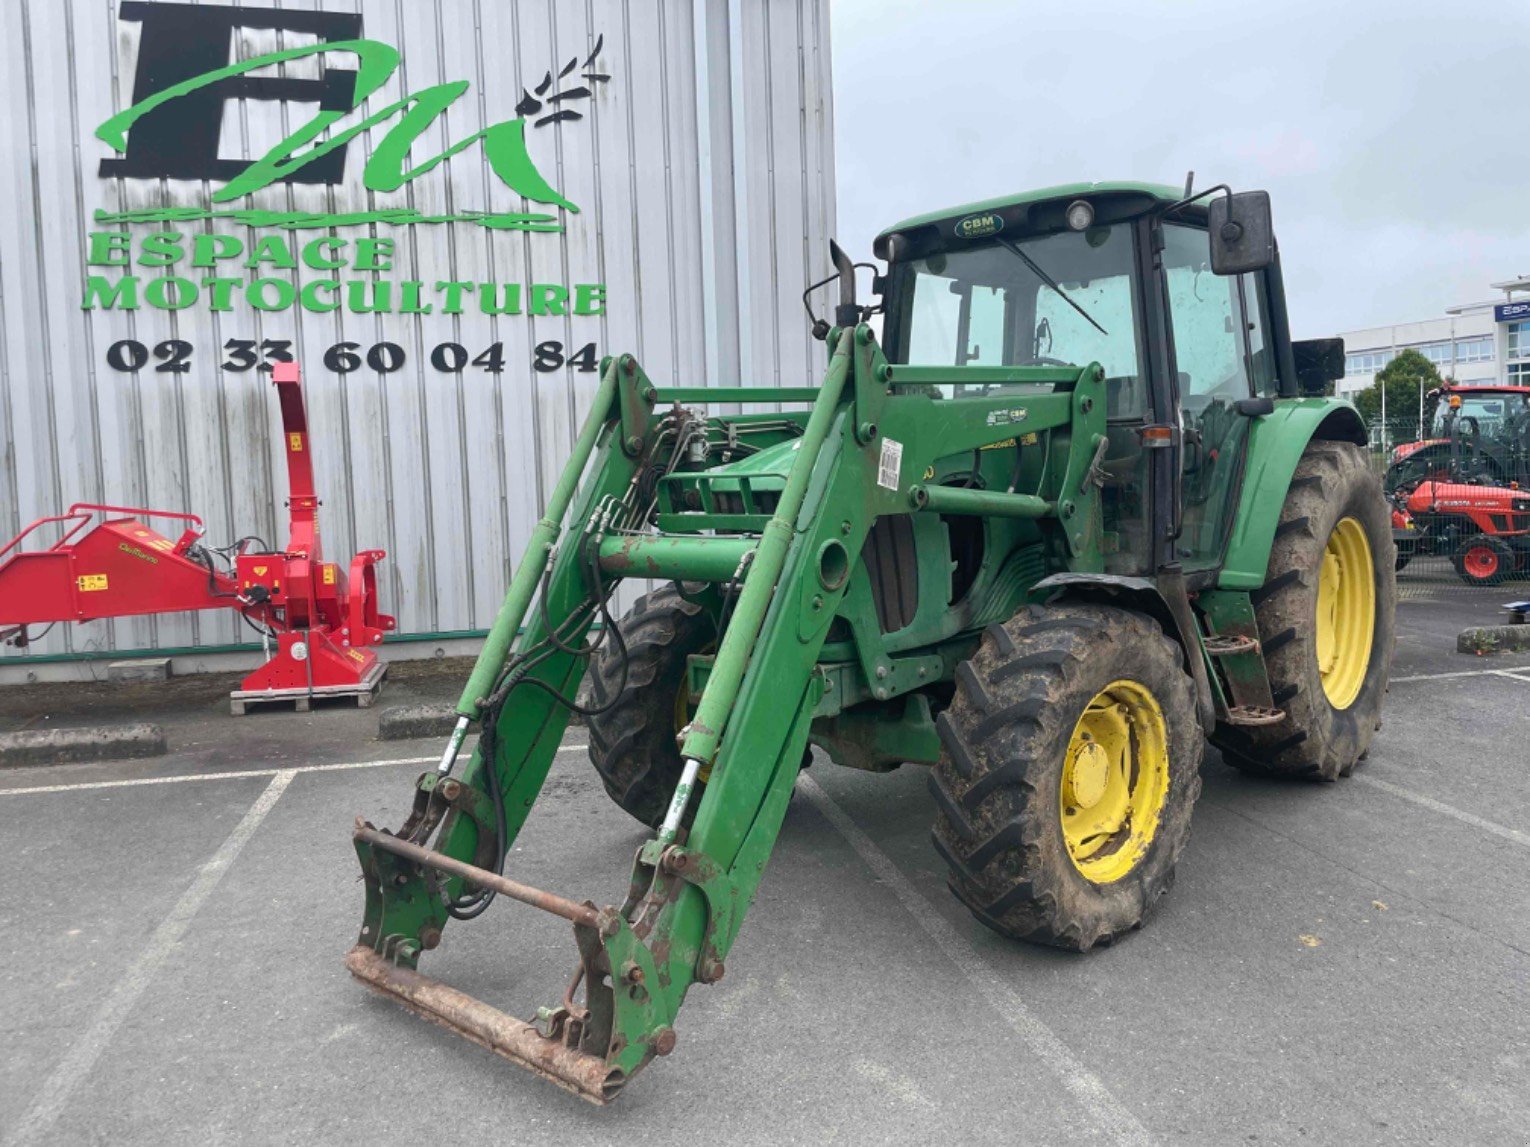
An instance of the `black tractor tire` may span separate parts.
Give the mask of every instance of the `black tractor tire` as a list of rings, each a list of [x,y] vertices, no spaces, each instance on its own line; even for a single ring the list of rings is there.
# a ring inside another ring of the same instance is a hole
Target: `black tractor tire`
[[[955,698],[936,722],[944,750],[928,781],[938,809],[932,839],[950,869],[949,886],[979,921],[1003,935],[1077,951],[1103,945],[1140,926],[1173,883],[1175,864],[1189,837],[1191,811],[1202,786],[1199,771],[1204,749],[1193,689],[1179,648],[1150,617],[1103,605],[1063,604],[1047,608],[1032,606],[1006,623],[988,628],[974,656],[957,667]],[[1084,710],[1107,687],[1124,680],[1147,689],[1164,718],[1167,788],[1152,837],[1127,873],[1105,884],[1087,878],[1070,855],[1063,828],[1065,761]]]
[[[708,648],[717,639],[713,620],[701,605],[685,599],[671,583],[640,597],[617,624],[627,646],[628,672],[623,684],[622,659],[614,642],[605,642],[591,667],[589,696],[595,707],[605,710],[588,718],[589,757],[612,801],[651,829],[660,826],[682,771],[676,728],[676,700],[685,678],[687,658]],[[689,810],[693,815],[703,786],[699,782]]]
[[[1260,639],[1276,706],[1284,712],[1283,720],[1267,726],[1243,727],[1218,724],[1212,738],[1228,765],[1251,774],[1330,781],[1349,775],[1366,754],[1380,723],[1394,646],[1397,556],[1389,508],[1361,447],[1349,442],[1311,441],[1297,467],[1276,530],[1264,585],[1252,593]],[[1369,660],[1356,695],[1344,708],[1335,708],[1324,691],[1317,653],[1317,606],[1320,574],[1328,541],[1343,520],[1354,519],[1363,530],[1371,555],[1375,614]]]
[[[1503,539],[1489,535],[1479,534],[1465,538],[1451,560],[1459,577],[1469,585],[1481,587],[1497,586],[1514,575],[1517,563],[1514,551]]]

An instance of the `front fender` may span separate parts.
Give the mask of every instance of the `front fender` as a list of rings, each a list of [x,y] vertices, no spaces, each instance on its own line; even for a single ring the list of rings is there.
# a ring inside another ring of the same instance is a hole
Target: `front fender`
[[[1347,441],[1366,446],[1368,439],[1360,416],[1351,403],[1335,398],[1279,399],[1273,413],[1256,419],[1251,427],[1239,507],[1217,586],[1226,589],[1249,591],[1264,585],[1275,530],[1299,460],[1313,439]]]
[[[1182,573],[1178,567],[1165,567],[1156,579],[1080,572],[1065,572],[1052,575],[1036,583],[1030,592],[1053,591],[1047,601],[1076,600],[1123,606],[1144,613],[1157,621],[1166,635],[1180,647],[1186,668],[1195,683],[1198,716],[1204,732],[1210,735],[1215,723],[1215,705],[1199,628],[1191,610]]]

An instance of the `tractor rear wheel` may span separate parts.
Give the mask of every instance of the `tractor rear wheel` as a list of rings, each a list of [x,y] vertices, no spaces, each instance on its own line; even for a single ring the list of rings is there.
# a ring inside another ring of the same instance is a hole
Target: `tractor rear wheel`
[[[1113,607],[1080,604],[1030,608],[1006,624],[988,628],[975,655],[957,668],[955,699],[936,721],[944,752],[929,778],[938,811],[932,841],[950,867],[950,887],[982,923],[1008,936],[1085,952],[1139,926],[1173,882],[1175,864],[1187,841],[1204,745],[1191,682],[1178,647],[1145,615]]]
[[[624,684],[621,657],[613,641],[605,643],[590,669],[590,696],[596,707],[611,706],[588,718],[589,757],[612,800],[635,818],[654,829],[660,825],[683,769],[676,734],[688,719],[681,702],[688,656],[708,651],[717,638],[711,617],[700,604],[686,600],[671,583],[640,597],[617,624],[627,646],[628,668]],[[691,806],[692,815],[699,802],[700,785]]]
[[[1394,643],[1397,557],[1388,507],[1362,449],[1348,442],[1311,441],[1298,465],[1277,526],[1264,586],[1251,594],[1275,705],[1286,714],[1278,723],[1260,727],[1218,726],[1212,738],[1228,764],[1250,773],[1332,781],[1350,774],[1366,752],[1379,725]]]

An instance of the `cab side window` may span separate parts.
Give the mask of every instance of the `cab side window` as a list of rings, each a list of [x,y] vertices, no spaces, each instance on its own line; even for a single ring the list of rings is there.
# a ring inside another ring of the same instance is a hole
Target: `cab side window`
[[[1243,297],[1249,332],[1250,369],[1256,394],[1274,396],[1279,392],[1278,372],[1273,348],[1267,337],[1268,324],[1267,305],[1264,289],[1264,277],[1262,273],[1247,273],[1241,277],[1243,286]]]
[[[1240,325],[1243,321],[1238,277],[1214,275],[1210,269],[1208,240],[1204,231],[1181,226],[1166,226],[1163,257],[1182,404],[1188,407],[1202,404],[1214,397],[1229,399],[1249,397],[1251,392]]]
[[[1164,229],[1163,266],[1183,431],[1181,487],[1182,515],[1178,553],[1190,570],[1217,566],[1226,541],[1248,429],[1248,418],[1237,411],[1237,400],[1253,397],[1251,370],[1262,359],[1258,349],[1247,355],[1244,337],[1246,282],[1238,276],[1217,276],[1210,270],[1208,237],[1203,230],[1169,224]],[[1263,328],[1249,329],[1251,347],[1256,333],[1262,348]]]

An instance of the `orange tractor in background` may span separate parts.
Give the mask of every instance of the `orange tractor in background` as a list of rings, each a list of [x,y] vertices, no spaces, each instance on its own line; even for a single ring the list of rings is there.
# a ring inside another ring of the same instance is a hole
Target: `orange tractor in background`
[[[1398,547],[1397,569],[1402,570],[1414,556],[1449,556],[1458,575],[1468,584],[1490,586],[1530,571],[1530,474],[1530,386],[1483,385],[1463,386],[1450,384],[1430,393],[1441,401],[1437,404],[1432,437],[1394,448],[1383,486],[1393,507],[1394,538]]]

